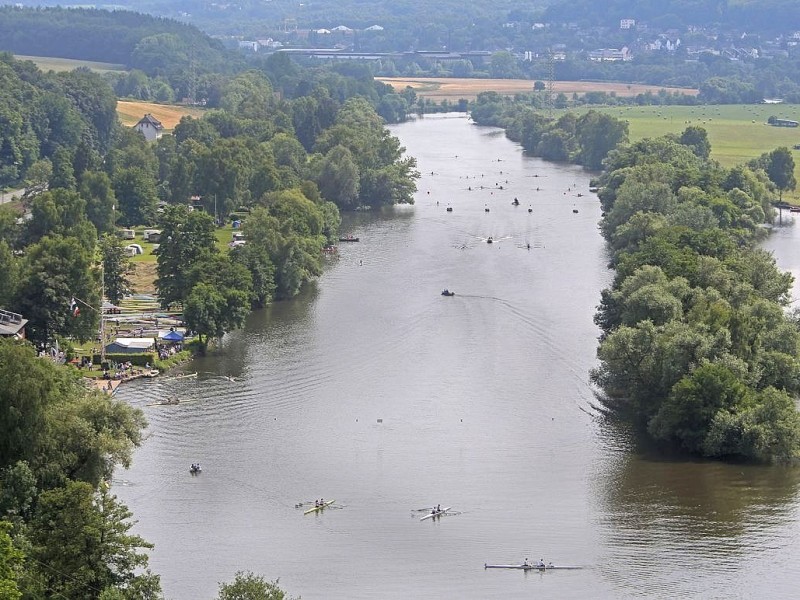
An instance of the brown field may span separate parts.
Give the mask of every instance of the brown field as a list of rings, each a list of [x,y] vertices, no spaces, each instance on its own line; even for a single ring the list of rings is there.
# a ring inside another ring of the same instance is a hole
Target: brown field
[[[132,263],[134,267],[134,271],[129,277],[134,293],[141,294],[156,294],[155,281],[157,277],[156,267],[157,268],[156,262],[152,262],[136,262]]]
[[[123,124],[131,127],[137,123],[146,113],[150,113],[161,122],[166,130],[172,130],[177,125],[181,118],[186,115],[196,117],[202,116],[204,110],[199,108],[176,105],[165,105],[145,102],[131,101],[124,101],[120,100],[117,104],[117,112]]]
[[[434,78],[401,78],[379,77],[375,79],[392,86],[399,91],[410,85],[418,95],[438,102],[444,99],[453,102],[463,98],[473,100],[480,92],[492,91],[507,95],[529,92],[533,89],[533,80],[507,79]],[[619,97],[634,96],[649,91],[656,94],[660,89],[666,89],[671,92],[678,92],[689,95],[697,95],[699,90],[690,88],[665,88],[661,86],[605,82],[567,81],[557,81],[553,83],[554,93],[579,94],[594,91],[614,92]]]
[[[77,68],[87,68],[97,73],[120,72],[125,71],[125,67],[119,64],[52,57],[47,57],[23,55],[14,55],[17,60],[28,60],[34,62],[39,69],[46,72],[51,70],[57,72],[71,71]]]

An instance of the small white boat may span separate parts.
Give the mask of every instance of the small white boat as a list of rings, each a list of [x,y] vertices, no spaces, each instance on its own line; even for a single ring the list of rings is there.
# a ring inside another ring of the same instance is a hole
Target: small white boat
[[[541,571],[550,570],[578,570],[584,568],[580,566],[552,565],[552,563],[545,565],[530,564],[510,565],[496,565],[486,564],[484,565],[485,569],[507,569],[530,570],[537,570]]]
[[[180,374],[175,376],[174,378],[177,379],[181,379],[192,378],[197,377],[198,373],[197,372],[193,372],[193,373]]]
[[[327,501],[320,505],[312,507],[311,508],[304,511],[304,514],[309,514],[315,512],[320,511],[329,506],[335,502],[335,500],[329,500],[331,501]]]
[[[420,521],[423,521],[430,518],[434,518],[442,516],[442,515],[448,511],[452,507],[447,507],[447,508],[437,511],[433,511],[420,519]]]

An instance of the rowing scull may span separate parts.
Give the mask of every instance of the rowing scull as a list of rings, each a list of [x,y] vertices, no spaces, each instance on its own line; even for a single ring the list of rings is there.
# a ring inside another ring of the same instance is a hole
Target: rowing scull
[[[542,571],[549,570],[574,570],[583,569],[579,566],[565,566],[548,564],[548,565],[525,564],[517,565],[497,565],[485,564],[485,569],[510,569],[533,570],[538,570]]]
[[[441,509],[443,510],[433,512],[421,518],[420,521],[423,521],[427,519],[432,518],[438,517],[447,512],[452,507],[448,507],[444,509]]]
[[[305,511],[304,510],[304,514],[309,514],[313,512],[319,511],[332,504],[336,500],[330,500],[318,506],[313,507]]]

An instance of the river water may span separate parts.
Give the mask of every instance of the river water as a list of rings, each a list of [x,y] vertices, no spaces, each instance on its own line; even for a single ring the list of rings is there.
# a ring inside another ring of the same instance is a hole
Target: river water
[[[584,170],[527,157],[497,129],[475,127],[462,116],[444,114],[392,127],[423,172],[415,206],[349,216],[345,229],[361,242],[340,245],[338,258],[329,259],[323,276],[300,297],[252,315],[245,329],[226,336],[219,353],[188,366],[198,378],[140,381],[121,387],[118,397],[144,409],[151,426],[130,470],[118,470],[113,489],[140,520],[134,530],[155,544],[150,566],[160,574],[168,599],[213,599],[220,581],[230,581],[237,569],[258,572],[305,599],[619,598],[624,597],[795,598],[800,581],[799,470],[657,458],[640,452],[627,433],[602,421],[587,374],[594,364],[598,331],[591,320],[602,289],[611,281],[603,242],[598,232],[599,207]],[[542,573],[484,569],[484,563],[519,563],[525,558],[586,567],[581,570]],[[294,505],[320,497],[337,502],[319,515],[306,515]],[[791,254],[795,229],[783,229],[769,242],[777,253]],[[455,514],[420,523],[424,507],[451,507]],[[173,394],[184,400],[178,406],[147,406]],[[205,472],[192,478],[187,467],[199,460]]]

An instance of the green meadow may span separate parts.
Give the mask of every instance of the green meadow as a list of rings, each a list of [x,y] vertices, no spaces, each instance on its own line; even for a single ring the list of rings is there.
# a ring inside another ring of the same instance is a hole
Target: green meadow
[[[742,163],[781,146],[792,148],[795,144],[800,144],[800,128],[775,127],[767,124],[769,116],[800,121],[800,105],[778,104],[770,105],[752,105],[659,106],[641,106],[607,107],[598,110],[628,121],[631,141],[673,133],[679,133],[686,127],[692,125],[706,128],[712,147],[712,157],[726,167]],[[800,184],[800,151],[793,150],[795,161],[795,177]],[[783,197],[800,198],[800,189]]]

